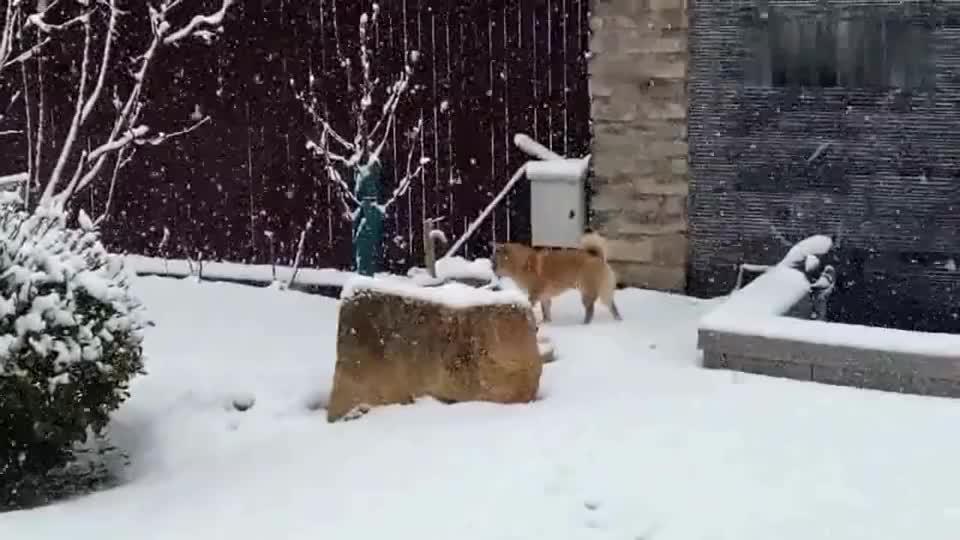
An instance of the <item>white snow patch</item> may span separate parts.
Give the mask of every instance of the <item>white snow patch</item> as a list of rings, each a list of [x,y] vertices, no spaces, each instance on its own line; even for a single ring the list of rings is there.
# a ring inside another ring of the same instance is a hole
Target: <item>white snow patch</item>
[[[589,157],[580,159],[562,159],[547,161],[531,161],[526,164],[526,175],[531,181],[550,182],[574,182],[578,181],[586,176],[589,164]]]
[[[436,262],[437,281],[470,280],[489,282],[494,281],[496,277],[490,260],[485,258],[471,260],[458,256],[439,258]],[[425,276],[429,277],[424,268],[411,268],[407,276],[420,285]]]
[[[357,276],[347,281],[342,290],[341,299],[347,299],[363,291],[370,291],[424,301],[459,309],[491,305],[509,305],[529,307],[528,297],[519,290],[505,290],[495,291],[488,289],[482,289],[455,282],[441,285],[424,287],[405,279],[375,278]]]
[[[959,401],[875,392],[700,369],[696,345],[697,318],[717,302],[631,289],[616,292],[625,320],[617,324],[601,309],[593,325],[581,325],[582,307],[575,292],[554,301],[554,322],[546,327],[563,359],[544,368],[538,402],[514,407],[472,402],[448,406],[424,399],[413,405],[377,408],[355,422],[328,424],[321,408],[329,393],[335,363],[338,302],[329,298],[221,283],[197,284],[185,279],[137,278],[134,288],[158,326],[148,329],[145,343],[148,375],[133,380],[132,398],[117,412],[110,428],[114,441],[132,461],[123,486],[42,509],[0,514],[0,538],[46,540],[69,538],[107,540],[317,539],[372,540],[390,536],[431,540],[650,538],[658,540],[808,540],[829,534],[838,539],[903,540],[954,540],[960,527],[960,468],[949,466],[960,454]],[[241,396],[256,396],[256,405],[242,413],[224,405]]]
[[[442,230],[438,229],[434,229],[430,231],[429,236],[432,241],[441,243],[446,244],[448,243],[448,239],[446,234]]]
[[[744,287],[734,292],[717,308],[706,315],[701,322],[701,327],[708,329],[722,331],[732,331],[736,327],[742,333],[748,331],[758,318],[763,318],[782,315],[809,293],[810,285],[803,272],[782,265],[778,265],[770,268]]]
[[[553,160],[560,160],[564,157],[559,155],[540,143],[536,141],[526,134],[520,133],[516,133],[513,140],[516,146],[530,157],[548,161]]]
[[[833,244],[832,240],[829,236],[823,235],[816,235],[807,238],[796,243],[789,251],[780,264],[793,267],[804,263],[808,256],[822,256],[829,252]]]

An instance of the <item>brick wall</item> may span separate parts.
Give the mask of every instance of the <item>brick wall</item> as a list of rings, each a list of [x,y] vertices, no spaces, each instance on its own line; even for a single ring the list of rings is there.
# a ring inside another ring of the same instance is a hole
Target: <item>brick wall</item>
[[[592,151],[594,171],[591,227],[610,238],[611,257],[622,284],[669,290],[684,290],[686,281],[687,249],[687,164],[686,117],[687,27],[687,0],[595,0],[592,16],[591,58],[589,64],[594,138]]]

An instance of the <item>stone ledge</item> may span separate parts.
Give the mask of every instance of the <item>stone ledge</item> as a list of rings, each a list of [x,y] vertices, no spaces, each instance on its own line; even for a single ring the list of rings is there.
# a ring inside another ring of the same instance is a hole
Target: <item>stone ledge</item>
[[[699,341],[704,354],[703,367],[713,369],[724,369],[811,382],[911,394],[960,398],[960,359],[955,356],[941,356],[921,355],[872,349],[863,349],[733,334],[708,330],[700,330]]]

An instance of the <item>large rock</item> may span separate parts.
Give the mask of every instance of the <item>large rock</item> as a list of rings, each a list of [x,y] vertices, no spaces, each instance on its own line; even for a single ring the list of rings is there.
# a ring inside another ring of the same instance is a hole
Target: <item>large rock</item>
[[[339,316],[336,366],[333,387],[328,406],[328,420],[335,421],[357,407],[409,403],[419,397],[429,396],[445,402],[484,401],[503,403],[524,403],[535,399],[542,369],[533,314],[525,298],[517,292],[480,290],[460,284],[424,287],[384,280],[357,278],[344,288]]]

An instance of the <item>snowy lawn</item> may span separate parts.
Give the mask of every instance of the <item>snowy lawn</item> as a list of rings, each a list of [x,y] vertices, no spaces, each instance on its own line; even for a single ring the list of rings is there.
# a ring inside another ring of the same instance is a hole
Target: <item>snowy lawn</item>
[[[583,327],[578,299],[570,294],[555,304],[551,334],[558,348],[558,361],[545,367],[540,401],[527,406],[417,404],[377,409],[358,421],[327,425],[323,412],[308,408],[325,400],[332,380],[337,302],[322,297],[235,285],[143,278],[136,285],[157,325],[147,336],[149,375],[136,381],[133,397],[115,417],[114,438],[133,458],[125,486],[44,509],[0,515],[0,539],[353,540],[645,539],[666,540],[955,539],[960,529],[960,401],[896,395],[698,369],[695,323],[709,304],[678,296],[633,290],[620,291],[618,301],[627,321],[615,324],[601,308],[594,326]],[[255,406],[244,413],[234,410],[231,403],[255,397]]]

